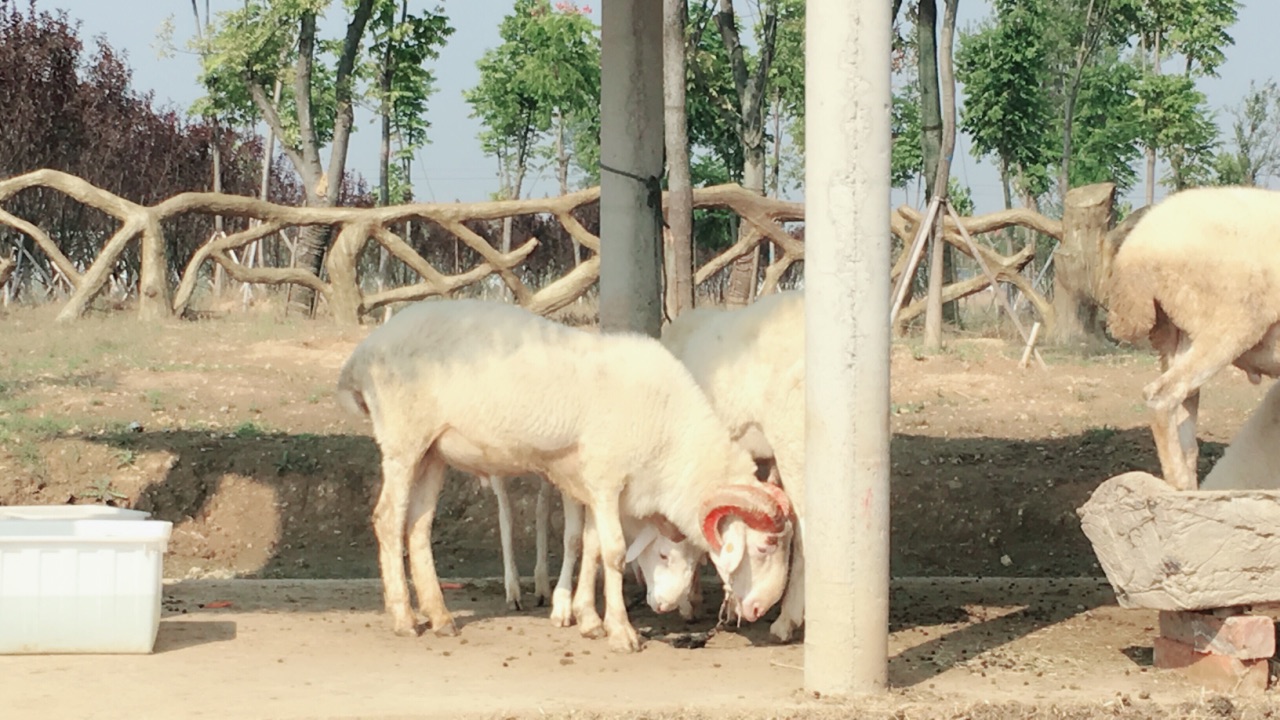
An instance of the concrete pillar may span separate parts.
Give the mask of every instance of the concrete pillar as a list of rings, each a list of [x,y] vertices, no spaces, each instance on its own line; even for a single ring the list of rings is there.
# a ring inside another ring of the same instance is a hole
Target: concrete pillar
[[[662,3],[654,0],[611,0],[601,5],[602,43],[601,147],[601,230],[600,319],[602,331],[632,330],[658,336],[661,327],[662,305],[660,181],[663,170]]]
[[[806,513],[805,528],[806,578],[805,689],[835,696],[882,691],[887,687],[889,544],[889,471],[890,131],[890,3],[872,1],[808,0],[806,14],[806,263]]]

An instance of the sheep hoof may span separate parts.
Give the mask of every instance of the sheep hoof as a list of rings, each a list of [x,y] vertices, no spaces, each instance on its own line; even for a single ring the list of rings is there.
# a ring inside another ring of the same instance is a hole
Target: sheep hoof
[[[550,592],[537,592],[535,595],[535,601],[536,607],[543,607],[547,605],[550,598]]]
[[[518,612],[523,610],[522,601],[518,598],[508,598],[506,602],[506,606],[509,611],[514,611]]]
[[[780,643],[787,643],[791,641],[795,632],[800,625],[784,617],[779,617],[770,627],[770,635]]]
[[[392,630],[395,635],[402,637],[417,637],[420,633],[419,625],[413,615],[406,616],[399,616],[393,617],[392,626]]]
[[[610,646],[613,651],[622,653],[637,652],[641,649],[641,643],[638,634],[633,627],[628,624],[624,624],[614,628],[608,633]]]
[[[602,620],[598,616],[584,618],[580,617],[578,622],[580,634],[585,638],[598,639],[604,636],[605,634]]]
[[[459,634],[456,626],[452,619],[451,619],[446,622],[434,627],[433,632],[438,637],[453,637]]]

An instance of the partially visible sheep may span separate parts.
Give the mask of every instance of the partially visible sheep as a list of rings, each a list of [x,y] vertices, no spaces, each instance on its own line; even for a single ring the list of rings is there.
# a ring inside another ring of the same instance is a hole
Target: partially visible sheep
[[[1273,382],[1261,402],[1249,416],[1230,441],[1223,455],[1214,465],[1200,486],[1200,490],[1280,490],[1280,382]]]
[[[655,516],[642,520],[623,514],[622,523],[627,543],[626,562],[633,566],[637,580],[645,586],[647,604],[658,614],[678,609],[685,619],[693,619],[697,606],[699,586],[693,581],[700,556],[663,517]],[[535,524],[537,563],[535,567],[535,599],[539,607],[551,599],[553,624],[562,627],[571,626],[572,573],[580,549],[583,519],[581,505],[562,492],[562,503],[565,507],[565,543],[560,574],[553,596],[547,573],[547,544],[550,509],[549,497],[551,485],[544,480],[540,482],[536,503],[536,519]],[[501,549],[504,569],[504,585],[508,609],[522,610],[520,584],[512,541],[512,519],[505,477],[491,475],[487,480],[497,499]]]
[[[386,607],[397,634],[414,634],[417,628],[405,578],[403,548],[408,537],[411,568],[419,602],[437,634],[457,634],[442,597],[429,539],[435,510],[448,465],[478,476],[537,473],[586,506],[582,567],[573,609],[582,634],[594,637],[603,628],[615,650],[637,651],[640,641],[627,616],[621,587],[626,546],[620,517],[661,515],[700,550],[708,551],[742,618],[753,622],[778,601],[784,591],[793,529],[789,502],[757,481],[751,456],[734,442],[683,365],[653,338],[632,334],[595,334],[561,325],[509,304],[474,300],[416,302],[377,328],[357,347],[340,371],[336,397],[347,410],[370,417],[382,455],[383,485],[374,513]],[[594,606],[595,557],[604,561],[606,611],[603,623]]]
[[[685,324],[686,315],[681,315],[664,330],[663,343],[685,363],[736,441],[748,449],[758,459],[773,457],[775,472],[770,479],[780,482],[788,495],[803,530],[805,454],[804,443],[805,426],[804,291],[787,291],[764,296],[745,308],[702,315]],[[787,642],[804,621],[803,531],[794,539],[790,577],[779,617],[770,627],[772,636]]]
[[[1280,192],[1250,187],[1203,187],[1176,192],[1153,207],[1136,224],[1115,255],[1107,285],[1108,328],[1115,338],[1134,343],[1146,337],[1161,357],[1162,375],[1144,387],[1145,399],[1154,412],[1152,429],[1165,480],[1178,490],[1196,489],[1198,446],[1195,434],[1200,387],[1223,367],[1232,364],[1244,370],[1255,384],[1264,376],[1280,377]]]
[[[669,540],[639,547],[629,545],[627,560],[634,563],[638,580],[645,585],[650,607],[656,612],[666,612],[670,605],[668,601],[676,591],[675,579],[682,576],[688,562],[698,563],[699,558],[688,558],[689,550]],[[511,521],[504,483],[501,479],[491,479],[499,507],[499,521],[504,567],[504,582],[509,609],[520,609],[520,587],[511,541]],[[679,356],[688,337],[706,322],[723,313],[723,308],[704,306],[685,311],[663,329],[662,343],[674,354]],[[549,585],[546,575],[547,528],[549,523],[549,506],[542,501],[547,487],[545,480],[538,494],[535,531],[538,556],[535,571],[535,597],[540,606],[545,596],[540,588]],[[569,599],[572,586],[566,566],[571,570],[579,548],[575,543],[572,554],[566,539],[565,562],[554,595],[551,619],[558,626],[570,625]],[[777,471],[772,459],[773,452],[761,434],[753,428],[736,440],[757,460],[759,470],[766,471],[770,480],[777,484]],[[689,620],[699,616],[701,585],[695,580],[674,604],[684,619]],[[576,531],[581,532],[580,522]]]
[[[512,537],[512,516],[506,478],[499,476],[489,476],[481,482],[489,485],[494,494],[498,511],[499,534],[504,573],[504,585],[507,608],[513,610],[522,610],[522,595],[518,570],[516,566]],[[549,498],[551,487],[545,480],[540,480],[535,507],[535,518],[536,556],[534,576],[536,606],[543,606],[552,598],[548,572],[548,546]]]

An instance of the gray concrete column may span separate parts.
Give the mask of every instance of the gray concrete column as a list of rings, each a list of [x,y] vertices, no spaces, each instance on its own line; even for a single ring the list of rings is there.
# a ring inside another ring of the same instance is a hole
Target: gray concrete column
[[[658,336],[662,319],[662,278],[660,220],[660,182],[663,170],[662,3],[657,0],[610,0],[602,5],[601,178],[601,233],[600,318],[602,331],[632,330]]]
[[[806,15],[806,261],[806,351],[805,689],[835,696],[880,691],[887,687],[889,544],[889,489],[890,133],[890,3],[871,0],[808,0]]]

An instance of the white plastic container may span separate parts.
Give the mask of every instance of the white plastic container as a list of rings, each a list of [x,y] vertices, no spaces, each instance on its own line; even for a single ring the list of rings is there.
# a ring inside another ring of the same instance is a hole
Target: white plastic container
[[[57,505],[0,507],[0,654],[87,653],[151,653],[159,626],[163,560],[172,528],[171,522],[148,519],[149,513],[100,505]]]

